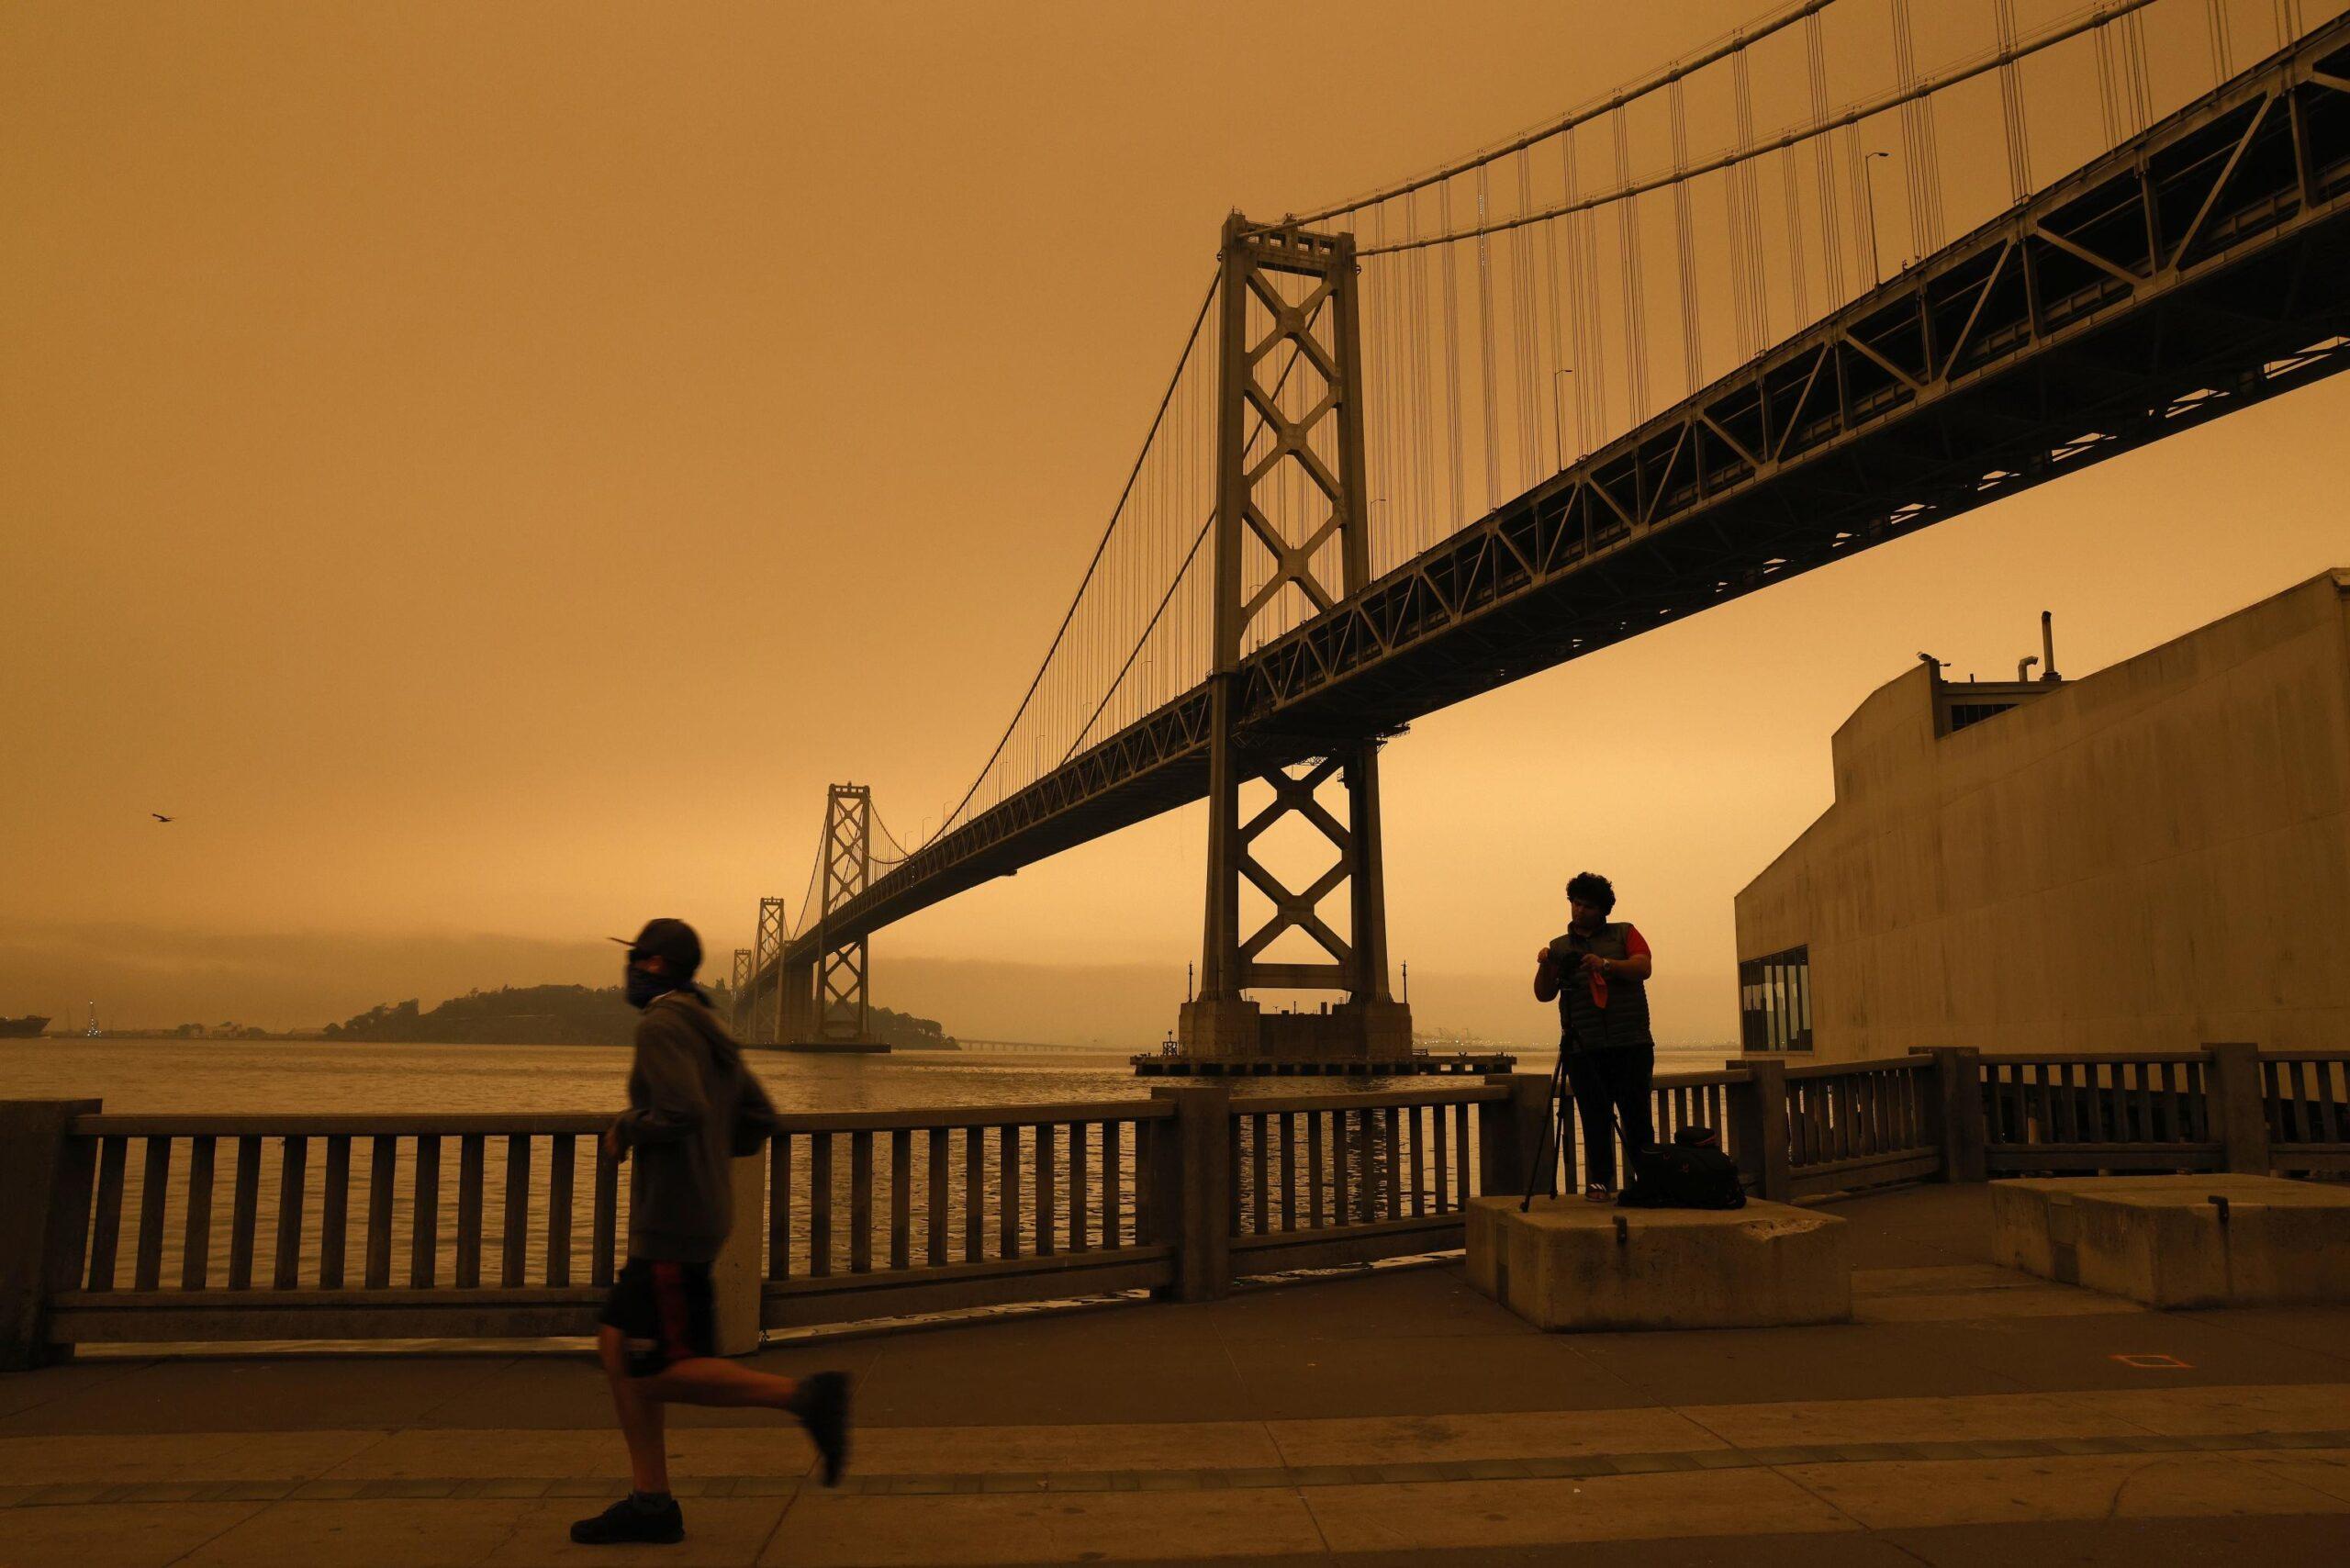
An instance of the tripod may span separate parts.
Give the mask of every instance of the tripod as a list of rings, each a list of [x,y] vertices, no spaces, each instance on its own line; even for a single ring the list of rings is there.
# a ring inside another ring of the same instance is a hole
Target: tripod
[[[1554,1170],[1550,1155],[1552,1129],[1558,1130],[1560,1149],[1563,1150],[1565,1118],[1572,1103],[1568,1081],[1567,1051],[1562,1047],[1550,1084],[1550,1107],[1521,1202],[1521,1214],[1528,1212],[1538,1187],[1549,1187]],[[1635,1150],[1623,1122],[1619,1109],[1610,1104],[1611,1122],[1623,1154],[1628,1180]],[[1543,1195],[1557,1195],[1553,1190]]]
[[[1521,1214],[1528,1212],[1538,1186],[1549,1188],[1554,1162],[1551,1151],[1554,1128],[1560,1135],[1560,1147],[1563,1148],[1563,1118],[1571,1100],[1567,1081],[1567,1051],[1562,1042],[1550,1084],[1548,1108],[1541,1135],[1539,1138],[1536,1158],[1528,1171],[1527,1186],[1521,1204]]]

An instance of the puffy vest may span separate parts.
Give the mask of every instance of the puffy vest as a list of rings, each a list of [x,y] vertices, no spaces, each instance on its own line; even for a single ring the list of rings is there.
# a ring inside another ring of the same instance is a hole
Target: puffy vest
[[[1589,978],[1577,971],[1563,972],[1558,999],[1562,1032],[1561,1050],[1583,1051],[1653,1046],[1644,981],[1631,975],[1612,972],[1606,979],[1606,1004],[1603,1007],[1593,1000]],[[1565,951],[1576,961],[1586,952],[1611,959],[1628,958],[1628,922],[1605,924],[1587,938],[1571,931],[1552,942],[1553,952]]]

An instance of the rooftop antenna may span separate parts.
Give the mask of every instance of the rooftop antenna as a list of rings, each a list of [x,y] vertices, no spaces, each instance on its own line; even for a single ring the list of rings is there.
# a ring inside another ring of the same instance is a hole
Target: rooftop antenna
[[[2042,673],[2039,678],[2044,682],[2057,682],[2060,678],[2053,660],[2053,611],[2043,610],[2041,617],[2042,641]]]

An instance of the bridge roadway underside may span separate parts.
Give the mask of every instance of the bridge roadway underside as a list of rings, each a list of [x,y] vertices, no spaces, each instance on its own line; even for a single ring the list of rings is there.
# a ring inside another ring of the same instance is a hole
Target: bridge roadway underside
[[[1298,761],[1362,736],[1394,734],[1420,715],[2350,368],[2350,18],[2344,18],[2049,188],[1716,384],[1383,576],[1344,604],[1251,654],[1237,678],[1242,750],[1255,769]],[[1206,795],[1208,700],[1203,685],[922,850],[831,918],[831,940],[868,933],[970,887]],[[804,933],[788,957],[812,958],[814,935]]]

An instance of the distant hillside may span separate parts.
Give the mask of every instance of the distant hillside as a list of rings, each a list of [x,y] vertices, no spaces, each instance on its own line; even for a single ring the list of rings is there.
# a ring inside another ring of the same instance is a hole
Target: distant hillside
[[[416,999],[377,1006],[321,1031],[328,1040],[468,1044],[569,1044],[626,1046],[632,1043],[638,1016],[618,987],[592,988],[576,985],[546,985],[472,991],[423,1011]],[[870,1013],[873,1034],[900,1049],[955,1049],[957,1045],[937,1022],[877,1007]],[[731,1012],[731,999],[724,990],[711,993],[722,1018]]]

